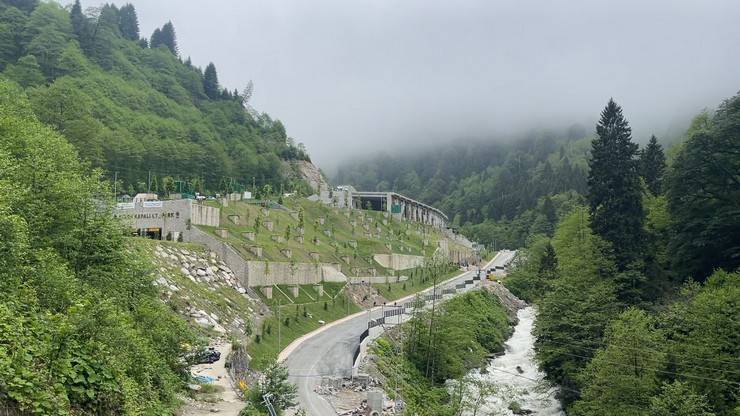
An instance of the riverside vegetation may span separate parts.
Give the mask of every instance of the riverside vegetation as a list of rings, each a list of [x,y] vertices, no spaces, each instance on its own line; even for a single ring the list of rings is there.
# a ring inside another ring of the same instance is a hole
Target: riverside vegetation
[[[177,396],[187,382],[185,354],[203,343],[198,333],[161,301],[153,283],[154,271],[146,250],[112,219],[109,203],[119,192],[228,192],[243,189],[250,181],[262,195],[279,188],[304,194],[309,188],[297,173],[299,163],[309,159],[303,148],[286,135],[283,124],[250,108],[251,84],[236,92],[219,85],[215,64],[200,69],[181,56],[173,24],[167,22],[147,39],[140,37],[135,7],[106,5],[84,11],[78,0],[66,9],[56,3],[31,0],[0,0],[0,408],[35,414],[169,414],[180,406]],[[522,260],[506,282],[512,291],[538,305],[537,357],[550,379],[561,386],[561,398],[569,415],[646,415],[721,416],[737,414],[740,381],[739,314],[740,215],[740,96],[733,96],[715,110],[697,115],[686,134],[664,153],[667,138],[653,139],[639,150],[618,105],[608,103],[594,137],[578,126],[559,132],[537,132],[509,144],[461,143],[420,155],[378,159],[342,169],[336,178],[369,189],[393,189],[433,204],[453,215],[453,224],[481,242],[502,247],[526,247]],[[485,302],[478,305],[485,317],[472,310],[458,316],[449,333],[471,342],[464,345],[445,338],[451,349],[429,349],[426,355],[406,352],[416,337],[399,344],[381,340],[379,355],[391,364],[391,345],[401,345],[402,394],[421,414],[434,411],[429,404],[454,413],[455,395],[439,385],[443,377],[458,377],[505,337],[508,327],[499,318],[482,327],[477,321],[500,315]],[[289,393],[283,370],[264,361],[273,381],[264,388]],[[467,347],[474,352],[469,363],[447,359]],[[423,314],[415,324],[425,326]]]
[[[53,415],[80,414],[159,414],[171,412],[180,405],[174,394],[182,388],[185,363],[179,359],[197,340],[196,334],[160,300],[152,282],[152,263],[146,256],[134,255],[129,247],[138,243],[124,239],[122,230],[103,201],[110,200],[110,190],[97,171],[90,172],[77,158],[75,150],[60,134],[39,122],[23,92],[5,80],[0,81],[0,267],[0,404],[35,414]]]
[[[390,394],[397,392],[406,401],[406,414],[439,415],[457,415],[464,410],[470,410],[471,402],[465,383],[474,384],[465,377],[471,369],[483,366],[489,354],[502,351],[504,340],[511,334],[511,327],[506,311],[494,294],[481,289],[455,297],[436,307],[435,311],[420,311],[409,321],[396,330],[378,339],[373,346],[373,353],[377,355],[378,368],[386,378],[386,391]],[[450,391],[445,383],[455,379],[460,387]]]
[[[1,0],[0,9],[0,225],[0,410],[43,415],[94,414],[172,414],[182,405],[178,397],[188,381],[186,355],[206,342],[205,338],[163,302],[153,282],[156,272],[148,244],[124,237],[127,232],[112,216],[110,203],[116,195],[150,190],[154,192],[225,192],[239,190],[233,177],[259,185],[282,185],[286,190],[304,192],[309,188],[299,177],[296,163],[309,160],[304,150],[287,136],[281,123],[248,107],[251,85],[238,93],[219,86],[214,64],[204,71],[179,56],[174,28],[171,23],[156,31],[150,42],[139,37],[136,11],[130,4],[120,8],[109,4],[83,12],[79,1],[67,10],[57,3],[32,0]]]

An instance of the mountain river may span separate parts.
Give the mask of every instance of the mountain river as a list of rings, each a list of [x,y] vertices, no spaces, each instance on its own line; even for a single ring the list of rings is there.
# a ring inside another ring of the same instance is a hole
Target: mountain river
[[[487,385],[496,392],[484,399],[477,410],[476,415],[524,415],[528,414],[540,416],[565,416],[556,397],[558,389],[550,385],[544,378],[544,373],[538,370],[534,355],[534,341],[533,329],[537,311],[529,305],[517,312],[518,321],[513,334],[505,344],[505,353],[491,360],[484,371],[475,370],[470,374],[471,378]],[[473,415],[473,410],[466,414]]]

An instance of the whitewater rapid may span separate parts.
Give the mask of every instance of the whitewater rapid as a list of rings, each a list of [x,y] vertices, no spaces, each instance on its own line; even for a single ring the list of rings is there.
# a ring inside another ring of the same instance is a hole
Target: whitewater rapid
[[[509,409],[511,402],[517,402],[521,410],[530,410],[534,416],[565,416],[556,397],[558,390],[543,379],[545,374],[538,369],[534,355],[534,346],[535,338],[533,334],[534,323],[536,318],[536,311],[533,307],[529,306],[519,310],[517,314],[518,322],[511,337],[506,341],[504,354],[491,360],[484,371],[475,370],[469,376],[475,379],[494,384],[496,392],[492,395],[487,397],[482,405],[477,411],[477,415],[516,415],[513,411]],[[472,411],[466,414],[472,415]]]

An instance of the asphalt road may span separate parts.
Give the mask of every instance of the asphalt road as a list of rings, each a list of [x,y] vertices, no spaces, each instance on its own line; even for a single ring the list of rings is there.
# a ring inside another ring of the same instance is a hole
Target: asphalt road
[[[320,384],[322,376],[351,376],[353,364],[353,355],[360,342],[359,337],[368,325],[368,321],[382,316],[381,306],[368,311],[364,311],[346,318],[339,322],[317,330],[305,336],[300,344],[289,352],[285,360],[290,375],[289,380],[297,385],[298,403],[309,415],[316,416],[337,415],[332,405],[313,390]],[[470,271],[459,275],[438,285],[438,293],[445,288],[452,287],[472,278],[477,271]],[[506,264],[514,257],[515,251],[500,251],[483,269]],[[473,289],[474,285],[468,285],[465,290]],[[421,293],[431,293],[431,287]],[[401,303],[409,299],[401,299],[395,302]],[[414,295],[408,298],[413,299]]]

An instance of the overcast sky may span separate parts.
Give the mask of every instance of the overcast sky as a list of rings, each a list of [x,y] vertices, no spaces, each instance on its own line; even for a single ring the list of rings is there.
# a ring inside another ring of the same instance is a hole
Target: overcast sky
[[[241,89],[251,79],[255,83],[254,107],[284,121],[289,135],[306,144],[315,162],[330,171],[338,160],[369,149],[393,150],[429,141],[455,140],[464,137],[486,137],[530,127],[593,122],[610,96],[623,106],[640,142],[651,133],[664,134],[668,127],[740,90],[740,0],[631,0],[609,1],[581,0],[309,0],[132,0],[138,11],[142,35],[148,37],[154,29],[170,19],[176,27],[181,54],[200,66],[215,62],[222,85]]]

